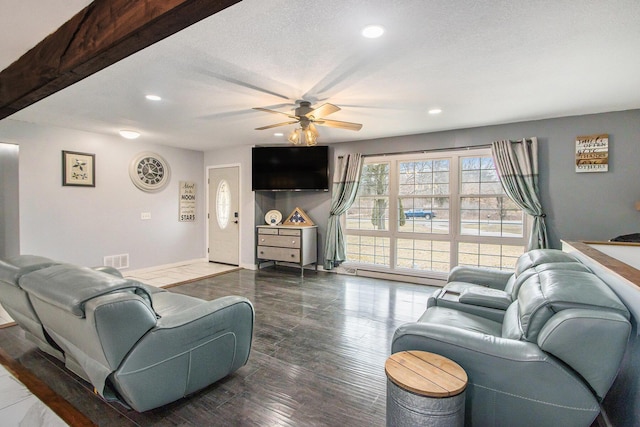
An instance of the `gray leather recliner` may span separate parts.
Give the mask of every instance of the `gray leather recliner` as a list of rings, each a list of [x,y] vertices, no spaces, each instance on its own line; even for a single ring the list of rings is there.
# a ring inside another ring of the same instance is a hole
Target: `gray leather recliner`
[[[421,350],[440,354],[460,364],[466,371],[469,379],[466,395],[466,426],[589,426],[600,411],[599,404],[605,396],[617,374],[631,330],[628,310],[606,284],[590,272],[557,269],[533,273],[522,283],[516,300],[511,303],[500,321],[448,307],[430,306],[417,322],[405,324],[396,330],[392,343],[392,353],[408,350]]]
[[[0,301],[17,323],[33,336],[41,349],[50,350],[72,371],[92,384],[100,395],[109,400],[118,400],[140,412],[155,408],[193,393],[232,373],[247,362],[251,348],[254,314],[252,304],[244,297],[230,296],[208,301],[170,292],[120,277],[119,273],[103,268],[94,269],[52,262],[49,266],[22,271],[16,264],[26,260],[20,257],[0,265],[0,290],[13,285],[15,295],[21,292],[20,298],[0,296]],[[11,276],[17,270],[22,274]],[[10,278],[17,277],[12,284]]]

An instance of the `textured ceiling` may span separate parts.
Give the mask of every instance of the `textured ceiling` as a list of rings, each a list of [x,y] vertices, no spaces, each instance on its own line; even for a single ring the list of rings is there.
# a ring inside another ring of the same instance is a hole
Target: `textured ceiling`
[[[198,150],[237,145],[285,143],[285,137],[273,137],[275,131],[291,132],[293,125],[258,132],[253,128],[284,121],[279,116],[252,110],[255,106],[290,112],[301,98],[317,105],[328,101],[343,108],[329,118],[363,123],[361,132],[320,127],[320,144],[574,115],[640,108],[640,0],[585,1],[528,1],[326,0],[320,3],[300,0],[245,0],[5,119],[41,123],[108,134],[124,128],[139,130],[146,141]],[[386,28],[385,36],[375,41],[360,37],[361,27],[376,22]],[[49,0],[45,3],[66,5],[71,15],[86,5],[87,1]],[[33,22],[39,20],[41,2],[30,0]],[[17,7],[18,2],[1,1],[2,14]],[[160,94],[164,101],[153,103],[143,97],[148,93]],[[427,109],[442,108],[441,115],[428,115]],[[3,61],[5,40],[0,40]]]

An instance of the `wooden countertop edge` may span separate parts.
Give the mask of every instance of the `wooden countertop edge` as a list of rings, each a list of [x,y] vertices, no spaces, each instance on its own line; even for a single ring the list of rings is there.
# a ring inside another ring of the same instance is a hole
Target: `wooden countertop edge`
[[[604,242],[586,242],[564,241],[562,242],[569,246],[600,264],[607,269],[630,282],[636,289],[640,290],[640,270],[639,270],[600,251],[588,245],[591,244],[601,244]]]
[[[623,242],[601,241],[583,241],[580,243],[584,243],[588,245],[594,244],[595,245],[601,245],[620,246],[625,246],[640,247],[640,243],[632,242]]]

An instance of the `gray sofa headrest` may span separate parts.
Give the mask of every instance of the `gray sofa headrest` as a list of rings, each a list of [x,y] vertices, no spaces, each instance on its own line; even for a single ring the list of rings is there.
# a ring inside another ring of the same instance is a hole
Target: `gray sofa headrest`
[[[515,273],[516,277],[525,271],[531,268],[545,263],[568,262],[579,262],[574,256],[560,250],[554,249],[535,249],[527,252],[520,256],[516,264]]]
[[[523,337],[528,341],[535,342],[541,329],[553,315],[567,309],[588,309],[600,311],[616,312],[628,319],[630,315],[627,309],[611,289],[600,279],[594,274],[581,271],[559,270],[548,270],[532,276],[522,285],[518,294],[518,310],[519,324]]]
[[[17,286],[17,280],[19,273],[20,269],[17,267],[0,260],[0,280]]]
[[[12,257],[0,262],[0,280],[13,284],[17,286],[19,281],[22,276],[31,272],[52,266],[59,263],[48,258],[34,255],[21,255],[16,257]]]
[[[20,281],[21,287],[29,293],[42,300],[69,312],[79,317],[85,317],[84,306],[87,301],[105,294],[121,291],[133,292],[143,297],[149,303],[151,299],[143,285],[135,281],[122,278],[88,268],[62,264],[33,272],[23,276]]]
[[[544,271],[555,270],[563,270],[580,271],[589,273],[592,271],[583,264],[577,261],[573,262],[567,261],[562,262],[550,262],[534,266],[522,272],[516,277],[509,281],[504,290],[511,295],[512,299],[516,299],[521,286],[532,276],[540,273]]]

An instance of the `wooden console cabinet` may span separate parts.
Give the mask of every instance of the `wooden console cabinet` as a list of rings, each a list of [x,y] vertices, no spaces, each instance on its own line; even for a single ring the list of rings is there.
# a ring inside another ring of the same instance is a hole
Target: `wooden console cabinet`
[[[317,272],[317,226],[307,226],[303,227],[289,226],[270,226],[266,225],[257,227],[257,256],[258,268],[260,268],[261,263],[267,261],[273,261],[277,266],[277,262],[282,262],[298,264],[301,270],[301,277],[304,273],[304,266],[313,264]]]

